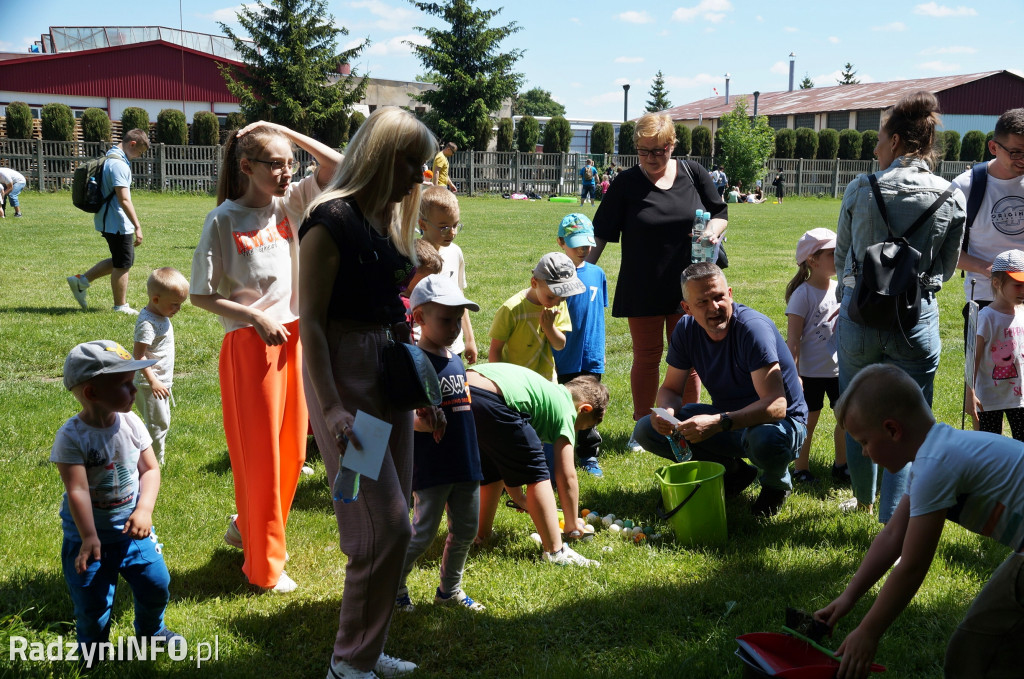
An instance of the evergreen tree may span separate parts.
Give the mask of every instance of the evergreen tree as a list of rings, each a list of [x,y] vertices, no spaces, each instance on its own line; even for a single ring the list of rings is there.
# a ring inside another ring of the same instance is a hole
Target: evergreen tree
[[[715,133],[721,142],[724,169],[731,182],[742,182],[743,186],[750,187],[754,186],[756,180],[762,178],[766,162],[775,152],[775,131],[768,125],[767,117],[762,115],[752,118],[748,115],[746,98],[739,98],[733,110],[721,116],[719,130]]]
[[[847,62],[841,75],[841,79],[837,80],[838,84],[842,85],[859,84],[860,80],[855,77],[856,73],[851,63]]]
[[[799,89],[810,89],[814,87],[814,82],[810,79],[808,74],[805,71],[805,76],[799,85]]]
[[[549,117],[564,116],[566,111],[565,107],[553,99],[551,93],[536,86],[524,93],[518,95],[513,103],[512,109],[513,115],[527,115]]]
[[[614,152],[614,129],[612,123],[600,122],[592,125],[591,138],[591,152],[595,154],[606,154]]]
[[[515,139],[514,126],[514,121],[510,118],[501,118],[498,124],[497,137],[496,141],[497,151],[502,152],[508,152],[514,150]]]
[[[516,147],[519,152],[528,153],[534,152],[540,133],[539,125],[536,119],[532,116],[526,115],[521,118],[516,128]]]
[[[476,138],[480,126],[479,111],[496,112],[504,99],[512,97],[523,83],[523,75],[512,70],[524,50],[514,49],[506,53],[498,52],[501,41],[522,29],[515,21],[502,26],[491,26],[489,22],[502,10],[485,10],[474,8],[472,0],[446,0],[442,3],[409,1],[420,10],[439,19],[449,26],[442,28],[415,27],[430,41],[427,45],[408,43],[427,71],[430,78],[435,78],[439,89],[418,95],[417,99],[431,107],[424,120],[441,139],[449,140],[466,149],[484,150]]]
[[[561,116],[554,116],[545,126],[543,136],[543,145],[545,153],[567,153],[570,149],[573,136],[570,124],[567,119]]]
[[[649,94],[650,98],[646,104],[646,112],[658,112],[672,107],[671,103],[668,99],[668,93],[664,87],[664,79],[662,71],[659,69],[653,81]]]
[[[254,5],[243,5],[237,19],[254,42],[246,43],[222,22],[220,27],[232,41],[246,66],[245,71],[228,66],[219,66],[230,92],[239,99],[241,109],[248,120],[270,120],[307,134],[319,135],[326,127],[334,126],[342,113],[364,97],[367,78],[352,86],[353,79],[341,77],[332,85],[330,81],[341,64],[350,62],[367,46],[366,42],[350,50],[336,52],[337,37],[349,34],[346,28],[335,25],[333,16],[327,13],[327,0],[257,0]]]

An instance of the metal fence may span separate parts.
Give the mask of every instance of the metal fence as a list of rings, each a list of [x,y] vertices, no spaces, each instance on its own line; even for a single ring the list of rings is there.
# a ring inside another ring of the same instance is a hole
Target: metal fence
[[[218,176],[218,168],[222,146],[194,146],[154,144],[146,154],[131,161],[133,187],[158,191],[215,192]],[[0,163],[16,170],[25,176],[29,187],[45,191],[70,189],[75,169],[81,164],[104,154],[112,145],[106,142],[59,142],[34,139],[26,140],[0,138]],[[301,176],[313,158],[306,152],[297,148],[295,157],[299,164],[296,175]]]
[[[490,152],[463,151],[455,154],[450,161],[450,177],[463,192],[473,195],[477,193],[578,194],[580,190],[580,171],[586,158],[593,158],[599,171],[611,166],[627,169],[639,162],[636,155],[605,154]],[[215,192],[222,146],[186,146],[154,144],[144,156],[132,161],[133,185],[138,188],[162,191]],[[0,138],[0,163],[24,174],[30,187],[40,190],[69,190],[75,169],[82,163],[106,152],[111,144],[102,142],[58,142],[35,139],[23,140]],[[767,193],[777,170],[782,170],[788,195],[840,197],[849,182],[859,174],[877,171],[877,161],[781,159],[768,159],[763,182]],[[935,172],[950,181],[973,164],[965,161],[941,161]],[[295,149],[294,154],[299,166],[295,174],[301,177],[312,158],[305,150]],[[716,163],[716,158],[690,156],[708,170]]]

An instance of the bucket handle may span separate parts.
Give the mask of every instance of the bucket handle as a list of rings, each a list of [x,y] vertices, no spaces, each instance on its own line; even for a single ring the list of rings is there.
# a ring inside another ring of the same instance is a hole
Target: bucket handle
[[[655,510],[657,514],[662,520],[668,520],[673,516],[687,504],[701,487],[701,483],[696,483],[694,488],[682,502],[670,511],[665,512],[659,508]]]

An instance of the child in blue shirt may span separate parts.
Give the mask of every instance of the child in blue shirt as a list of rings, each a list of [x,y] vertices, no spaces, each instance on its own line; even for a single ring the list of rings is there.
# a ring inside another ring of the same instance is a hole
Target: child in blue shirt
[[[484,606],[476,602],[462,590],[462,576],[469,551],[477,534],[480,490],[482,475],[476,428],[471,409],[465,369],[459,355],[448,349],[461,331],[466,310],[478,311],[480,306],[465,298],[454,280],[441,274],[426,276],[412,291],[409,298],[411,313],[421,332],[417,344],[424,351],[436,370],[442,389],[442,406],[447,424],[442,436],[435,436],[432,428],[415,420],[413,478],[414,514],[412,532],[395,604],[396,609],[410,613],[413,609],[406,582],[415,562],[429,548],[436,535],[441,518],[447,506],[449,530],[440,567],[440,584],[435,593],[435,603],[460,605],[475,611],[484,611]]]
[[[600,380],[605,368],[605,309],[608,305],[607,279],[603,270],[595,264],[586,264],[585,259],[595,244],[593,224],[585,214],[575,213],[565,216],[558,228],[558,244],[576,267],[577,276],[586,287],[584,293],[565,299],[573,329],[567,333],[564,349],[553,351],[558,383],[563,384],[580,375],[591,375]],[[597,459],[602,439],[595,427],[578,433],[576,448],[580,466],[595,478],[604,476]]]
[[[115,592],[119,574],[129,583],[135,600],[135,633],[151,642],[170,642],[181,637],[164,626],[164,612],[169,599],[169,574],[152,526],[152,513],[160,485],[160,472],[147,428],[132,410],[136,389],[133,383],[134,372],[152,366],[157,360],[133,360],[130,353],[115,341],[101,340],[76,345],[65,359],[63,381],[81,405],[81,410],[58,430],[49,461],[55,462],[66,490],[60,511],[64,535],[62,547],[63,572],[75,609],[77,637],[85,665],[92,666],[98,644],[108,643]]]

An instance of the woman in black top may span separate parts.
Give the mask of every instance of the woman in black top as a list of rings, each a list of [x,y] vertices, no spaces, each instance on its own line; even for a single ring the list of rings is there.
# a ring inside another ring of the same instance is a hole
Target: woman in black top
[[[300,331],[305,357],[306,392],[312,426],[330,479],[335,479],[346,444],[361,445],[351,430],[357,409],[393,425],[378,480],[362,477],[356,501],[334,501],[342,551],[348,556],[339,626],[329,673],[338,677],[373,671],[388,677],[413,670],[416,665],[382,654],[411,532],[408,499],[411,493],[413,412],[393,410],[382,391],[380,357],[389,330],[398,341],[407,341],[410,333],[399,291],[414,273],[414,241],[418,215],[423,163],[436,153],[436,139],[411,113],[387,106],[369,117],[352,140],[339,172],[312,207],[300,230]]]
[[[678,306],[681,298],[680,275],[691,262],[692,229],[697,208],[711,213],[710,229],[712,242],[718,243],[727,227],[727,210],[708,172],[695,161],[672,160],[671,154],[676,141],[674,125],[669,115],[648,113],[638,121],[634,135],[639,161],[638,165],[621,173],[611,185],[594,218],[596,244],[586,261],[597,263],[607,242],[622,242],[621,260],[612,311],[612,316],[628,318],[633,350],[633,362],[630,374],[634,421],[650,413],[658,389],[659,371],[664,345],[682,314]],[[701,384],[695,373],[690,375],[683,402],[697,402]],[[640,450],[639,445],[631,439],[630,450]]]

